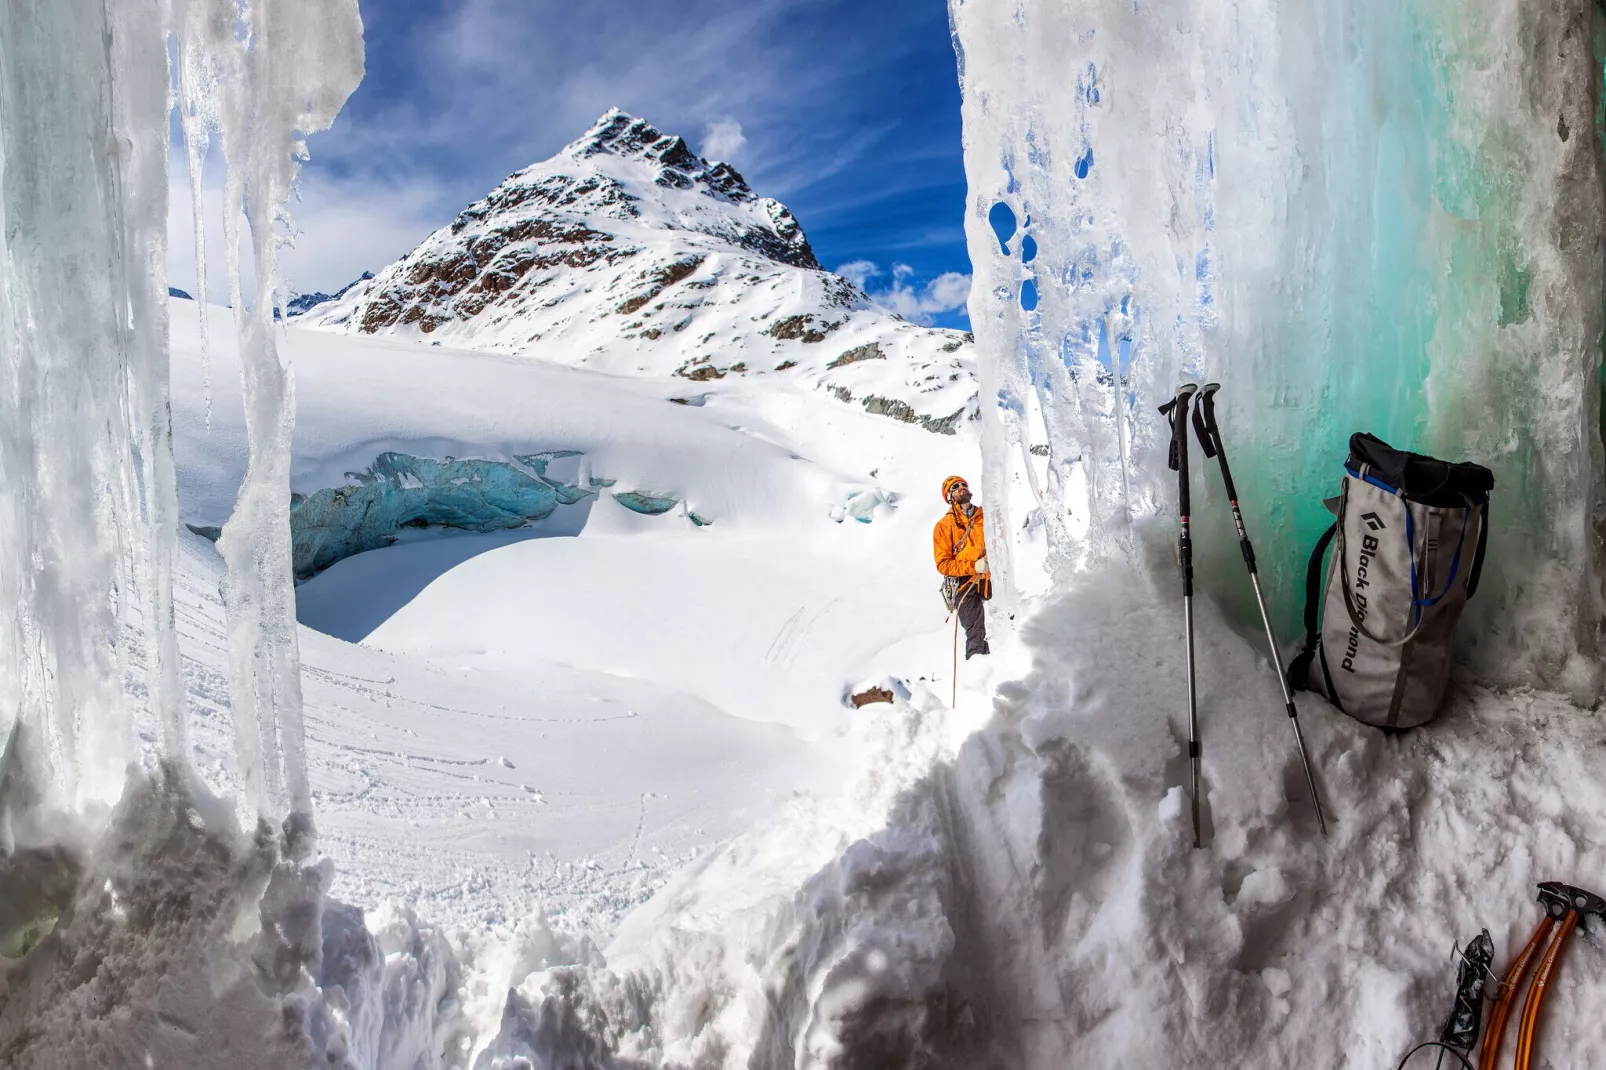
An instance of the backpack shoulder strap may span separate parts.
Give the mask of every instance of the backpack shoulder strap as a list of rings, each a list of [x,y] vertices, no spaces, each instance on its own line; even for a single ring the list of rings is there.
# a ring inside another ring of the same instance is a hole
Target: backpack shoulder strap
[[[1319,610],[1322,594],[1323,563],[1326,552],[1336,533],[1338,525],[1334,522],[1319,538],[1310,557],[1307,570],[1304,619],[1306,634],[1304,647],[1289,665],[1288,678],[1290,686],[1298,690],[1309,690],[1309,670],[1319,645]]]

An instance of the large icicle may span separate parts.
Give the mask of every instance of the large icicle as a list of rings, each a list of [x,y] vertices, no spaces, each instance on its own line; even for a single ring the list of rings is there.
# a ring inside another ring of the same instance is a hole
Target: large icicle
[[[1138,553],[1145,521],[1172,508],[1158,405],[1185,376],[1221,380],[1222,422],[1287,636],[1301,590],[1304,556],[1327,519],[1319,501],[1333,492],[1348,432],[1367,429],[1402,447],[1488,464],[1496,473],[1489,566],[1463,629],[1476,671],[1490,680],[1561,685],[1588,695],[1601,610],[1599,547],[1602,454],[1598,430],[1603,218],[1596,5],[1586,0],[1347,0],[1326,4],[1018,0],[1004,19],[996,3],[951,0],[963,87],[969,242],[976,271],[970,309],[983,361],[990,504],[1000,504],[1029,394],[1039,397],[1053,452],[1046,509],[1060,569]],[[1203,483],[1215,507],[1196,539],[1203,583],[1249,618],[1219,487]],[[1086,521],[1085,537],[1060,520],[1071,513]]]
[[[205,41],[186,40],[181,51],[187,85],[196,70],[223,70],[212,106],[227,167],[224,210],[224,238],[230,271],[230,293],[242,359],[242,386],[251,456],[235,507],[218,543],[228,568],[223,587],[232,663],[231,704],[240,761],[248,792],[261,814],[293,812],[310,820],[311,799],[306,777],[288,511],[291,431],[294,417],[292,376],[277,354],[273,316],[284,207],[293,189],[306,135],[327,128],[362,76],[361,23],[354,0],[333,0],[318,19],[305,18],[300,6],[280,0],[260,0],[244,10],[243,33],[237,28],[235,0],[175,0],[176,22],[188,33],[208,35]],[[253,251],[254,291],[245,301],[239,256],[240,218],[248,220]]]
[[[16,724],[46,747],[54,780],[68,804],[111,803],[122,789],[124,764],[133,756],[123,694],[132,609],[144,610],[151,700],[159,713],[169,754],[181,753],[183,736],[171,602],[171,558],[176,511],[167,411],[166,295],[154,292],[164,275],[167,145],[165,60],[160,36],[113,33],[99,0],[16,0],[0,9],[0,226],[6,237],[0,267],[0,598],[0,728]],[[162,24],[157,0],[130,0],[126,14],[133,23]]]

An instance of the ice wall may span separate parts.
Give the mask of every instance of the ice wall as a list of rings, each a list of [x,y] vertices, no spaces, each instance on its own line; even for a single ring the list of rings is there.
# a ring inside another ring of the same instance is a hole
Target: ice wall
[[[239,1070],[297,1065],[351,1066],[346,1028],[358,985],[387,1004],[428,989],[428,981],[392,975],[372,940],[318,974],[326,934],[323,901],[330,869],[310,863],[310,805],[299,760],[300,731],[285,501],[288,496],[289,378],[273,349],[271,310],[278,229],[304,134],[324,128],[361,76],[361,31],[355,0],[9,0],[0,7],[0,525],[0,951],[0,1063],[33,1067],[210,1065],[224,1049]],[[250,471],[225,536],[242,773],[256,790],[247,824],[200,786],[189,765],[172,599],[176,506],[170,424],[165,248],[171,57],[186,74],[182,95],[213,121],[230,171],[225,237],[233,252],[241,216],[249,216],[258,287],[248,308],[232,271],[249,406]],[[127,695],[144,693],[162,729],[157,763],[139,765]]]
[[[0,7],[0,323],[0,604],[0,730],[22,723],[33,735],[41,765],[70,806],[114,801],[132,742],[123,699],[123,668],[138,653],[148,665],[151,700],[160,712],[167,754],[183,753],[184,737],[172,619],[171,560],[176,512],[167,411],[167,355],[164,263],[166,195],[165,57],[159,33],[109,33],[99,0],[16,0]],[[128,25],[161,24],[158,0],[129,0],[123,13]],[[133,628],[142,617],[147,627],[142,653]]]
[[[1110,560],[1170,560],[1156,545],[1173,527],[1175,483],[1165,464],[1166,426],[1155,410],[1181,380],[1220,380],[1223,432],[1285,638],[1293,638],[1307,552],[1329,520],[1319,502],[1335,491],[1348,433],[1366,429],[1401,447],[1486,464],[1496,472],[1489,564],[1463,630],[1472,668],[1489,679],[1562,685],[1589,693],[1601,605],[1598,524],[1601,504],[1600,347],[1602,324],[1601,18],[1589,0],[1341,0],[1322,4],[1125,0],[950,0],[963,95],[969,243],[976,272],[969,308],[982,360],[988,501],[1003,510],[1012,470],[1025,466],[1032,422],[1040,419],[1051,450],[1042,500],[1057,572]],[[1252,613],[1216,471],[1195,464],[1195,551],[1203,587],[1235,610]]]

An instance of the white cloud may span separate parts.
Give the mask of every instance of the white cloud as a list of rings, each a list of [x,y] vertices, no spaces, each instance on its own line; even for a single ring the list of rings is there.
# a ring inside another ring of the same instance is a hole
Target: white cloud
[[[920,286],[910,284],[915,270],[907,264],[897,263],[891,269],[891,285],[885,288],[872,288],[871,281],[888,274],[872,261],[858,260],[839,266],[836,272],[858,285],[878,305],[913,323],[929,325],[935,315],[965,308],[972,282],[971,275],[955,272],[946,272]]]
[[[836,269],[836,273],[850,280],[862,290],[869,290],[869,280],[880,273],[876,264],[868,260],[857,260],[841,265]]]
[[[957,272],[945,272],[929,283],[927,287],[928,298],[941,310],[957,309],[966,306],[973,278],[968,274]]]
[[[733,119],[726,118],[709,123],[705,129],[702,139],[702,156],[707,159],[717,161],[734,162],[746,146],[746,140],[741,123]]]

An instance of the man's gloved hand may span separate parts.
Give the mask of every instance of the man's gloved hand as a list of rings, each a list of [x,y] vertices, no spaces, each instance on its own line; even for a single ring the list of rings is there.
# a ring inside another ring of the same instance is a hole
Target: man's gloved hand
[[[976,560],[974,567],[975,573],[979,575],[987,574],[989,570],[987,559],[984,555]]]

